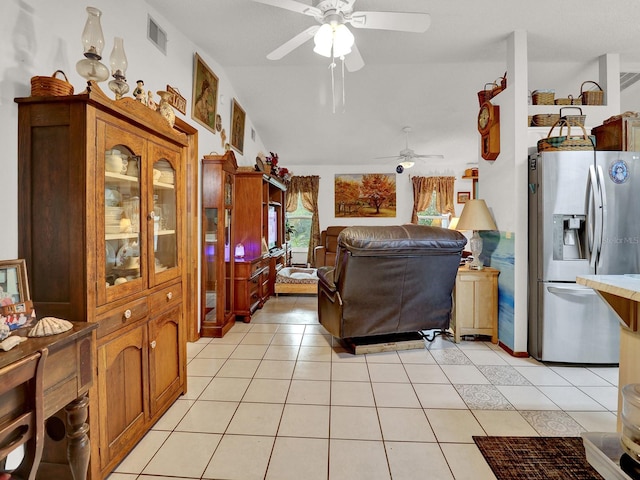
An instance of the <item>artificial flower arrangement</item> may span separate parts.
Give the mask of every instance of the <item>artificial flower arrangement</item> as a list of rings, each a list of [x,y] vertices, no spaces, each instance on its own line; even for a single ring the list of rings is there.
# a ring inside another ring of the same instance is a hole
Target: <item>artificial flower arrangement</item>
[[[262,152],[258,153],[258,158],[265,164],[265,168],[266,172],[283,180],[284,181],[290,181],[292,174],[286,167],[281,167],[279,164],[279,159],[278,154],[273,152],[269,152],[271,156],[265,156]]]

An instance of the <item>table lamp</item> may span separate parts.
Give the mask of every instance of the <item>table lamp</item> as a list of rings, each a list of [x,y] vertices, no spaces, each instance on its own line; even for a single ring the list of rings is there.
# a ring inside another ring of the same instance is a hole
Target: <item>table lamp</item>
[[[466,202],[458,222],[456,230],[473,230],[473,234],[469,242],[469,246],[473,256],[473,260],[468,267],[471,269],[480,270],[484,267],[480,259],[480,254],[482,253],[483,241],[478,232],[482,230],[497,230],[497,227],[484,200],[476,199],[471,199]]]

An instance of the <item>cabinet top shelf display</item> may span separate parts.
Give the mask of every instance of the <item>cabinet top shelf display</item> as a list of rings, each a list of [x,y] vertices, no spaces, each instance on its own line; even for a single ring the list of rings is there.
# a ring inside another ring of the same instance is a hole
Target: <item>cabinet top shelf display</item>
[[[14,99],[18,103],[50,103],[59,103],[63,105],[74,101],[85,102],[97,108],[108,110],[110,114],[117,116],[142,128],[182,146],[189,146],[186,135],[172,128],[160,114],[132,98],[124,97],[118,100],[111,100],[94,81],[88,81],[86,90],[80,94],[67,96],[35,97],[34,96]]]

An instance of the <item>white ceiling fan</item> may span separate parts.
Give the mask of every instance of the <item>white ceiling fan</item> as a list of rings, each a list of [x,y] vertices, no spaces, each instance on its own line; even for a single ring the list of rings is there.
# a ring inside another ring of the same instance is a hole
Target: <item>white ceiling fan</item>
[[[253,0],[257,2],[304,14],[315,18],[320,25],[311,26],[268,54],[267,58],[273,60],[280,59],[312,38],[316,40],[316,52],[325,56],[344,57],[345,65],[348,70],[352,72],[358,70],[364,66],[364,62],[353,40],[353,36],[346,26],[348,24],[357,29],[378,29],[420,33],[424,32],[429,28],[431,21],[430,15],[426,13],[402,12],[352,11],[355,0],[320,0],[315,2],[315,6],[309,5],[293,0]],[[323,52],[318,48],[319,38],[323,33],[327,33],[333,40],[333,53]],[[345,51],[337,47],[338,38],[342,33],[350,40],[351,45]]]
[[[409,134],[412,130],[412,128],[406,125],[402,130],[405,134],[406,138],[405,148],[400,151],[398,155],[385,157],[377,157],[377,159],[397,159],[399,162],[396,168],[396,172],[400,174],[406,169],[414,166],[416,160],[429,158],[434,159],[443,159],[444,155],[432,154],[418,154],[409,148]]]

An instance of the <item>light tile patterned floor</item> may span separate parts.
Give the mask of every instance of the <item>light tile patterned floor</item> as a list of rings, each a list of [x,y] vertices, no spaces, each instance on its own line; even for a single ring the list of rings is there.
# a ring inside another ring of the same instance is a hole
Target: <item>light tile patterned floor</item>
[[[440,337],[424,349],[354,356],[342,349],[318,323],[315,296],[282,296],[270,299],[249,324],[237,323],[223,339],[203,339],[188,345],[188,394],[180,398],[118,467],[108,480],[225,479],[252,480],[366,480],[467,479],[482,480],[495,478],[473,442],[473,435],[576,436],[583,431],[616,431],[617,368],[546,366],[532,359],[515,358],[489,342],[468,340],[457,344]]]

